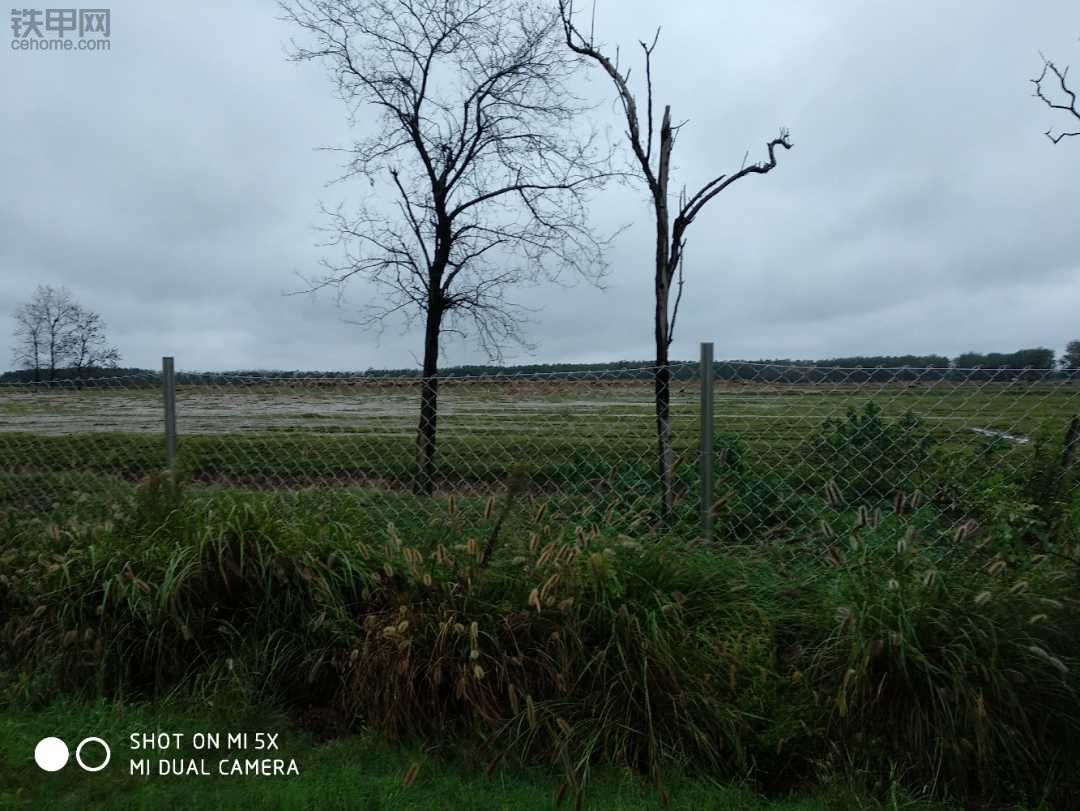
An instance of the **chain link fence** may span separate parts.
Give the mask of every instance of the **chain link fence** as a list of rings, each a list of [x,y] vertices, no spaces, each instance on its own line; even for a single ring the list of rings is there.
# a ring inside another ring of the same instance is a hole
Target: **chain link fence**
[[[350,498],[362,506],[374,525],[427,522],[448,509],[489,512],[516,479],[522,498],[554,518],[634,532],[663,528],[730,541],[796,538],[827,523],[859,521],[900,501],[916,509],[925,506],[952,523],[992,517],[996,502],[1050,500],[1064,515],[1075,508],[1080,374],[1051,370],[922,368],[874,369],[762,363],[672,363],[669,389],[672,447],[669,472],[673,504],[663,509],[653,374],[651,368],[439,378],[434,460],[423,488],[416,441],[422,385],[419,377],[242,375],[177,372],[168,397],[171,372],[43,383],[0,384],[0,512],[19,518],[127,497],[140,482],[170,467],[192,489],[213,488],[281,494],[285,498]],[[175,455],[166,451],[167,402],[175,413]]]

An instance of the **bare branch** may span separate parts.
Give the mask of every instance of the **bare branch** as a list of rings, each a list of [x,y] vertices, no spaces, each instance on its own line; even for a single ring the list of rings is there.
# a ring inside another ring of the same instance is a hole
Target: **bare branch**
[[[1043,59],[1043,68],[1039,76],[1030,80],[1034,87],[1034,96],[1039,99],[1051,109],[1062,111],[1067,113],[1080,122],[1080,111],[1077,107],[1077,97],[1075,92],[1071,90],[1067,82],[1068,65],[1063,70],[1058,68],[1056,64],[1040,54]],[[1043,83],[1047,78],[1047,72],[1053,73],[1067,102],[1056,101],[1044,92]],[[1055,145],[1067,137],[1080,136],[1080,129],[1059,131],[1055,136],[1053,129],[1049,129],[1044,133]]]

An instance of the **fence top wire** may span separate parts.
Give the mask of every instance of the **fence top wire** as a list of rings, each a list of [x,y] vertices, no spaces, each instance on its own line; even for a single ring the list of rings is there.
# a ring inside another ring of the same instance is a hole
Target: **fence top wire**
[[[413,385],[421,383],[423,379],[420,373],[407,376],[386,376],[378,374],[336,374],[283,376],[214,372],[178,371],[176,375],[178,383],[228,381],[249,382],[253,384],[266,383],[291,383],[295,384],[314,383],[344,384],[361,383],[380,385],[404,384]],[[434,376],[442,383],[501,383],[517,381],[549,381],[610,379],[632,381],[650,379],[655,370],[654,365],[630,368],[573,370],[545,372],[520,372],[492,373],[472,375],[442,374]],[[672,372],[697,366],[688,362],[668,363],[668,367]]]

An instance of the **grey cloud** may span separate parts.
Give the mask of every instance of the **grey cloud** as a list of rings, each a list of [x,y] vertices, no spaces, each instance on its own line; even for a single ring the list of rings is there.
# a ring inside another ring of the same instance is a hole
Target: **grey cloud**
[[[782,124],[791,128],[796,147],[768,177],[746,179],[719,197],[690,230],[686,293],[673,355],[692,358],[699,340],[714,340],[720,357],[817,357],[853,354],[1007,349],[1042,344],[1059,348],[1080,333],[1080,229],[1075,228],[1080,146],[1052,146],[1042,135],[1053,117],[1032,98],[1026,81],[1039,67],[1037,50],[1080,65],[1080,14],[1064,0],[1027,7],[1004,0],[979,4],[681,2],[662,9],[644,0],[601,1],[597,31],[628,60],[638,60],[637,40],[664,25],[656,60],[657,97],[687,123],[676,148],[677,179],[691,187],[759,155],[762,143]],[[331,295],[284,297],[300,285],[295,274],[317,272],[319,203],[348,202],[371,192],[363,182],[326,186],[338,171],[338,159],[316,147],[350,142],[346,113],[322,70],[283,58],[291,32],[268,2],[157,4],[113,3],[113,50],[108,53],[29,53],[0,49],[0,125],[0,369],[11,356],[6,314],[40,283],[64,284],[105,317],[127,364],[153,366],[162,354],[174,354],[183,368],[354,368],[415,365],[420,335],[393,324],[379,337],[343,322],[372,290],[350,287],[342,310]],[[537,360],[596,361],[651,356],[651,224],[643,190],[614,185],[595,200],[595,223],[602,232],[633,223],[612,245],[606,288],[544,286],[519,292],[517,299],[541,307],[528,328]],[[596,124],[616,138],[622,129],[606,81],[591,73],[581,79],[581,91],[597,103]],[[453,341],[443,354],[448,363],[481,360],[474,345]]]

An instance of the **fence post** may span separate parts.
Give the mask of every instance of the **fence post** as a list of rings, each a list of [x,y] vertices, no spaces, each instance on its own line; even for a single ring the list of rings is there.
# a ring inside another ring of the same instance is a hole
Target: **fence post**
[[[714,381],[714,347],[712,342],[702,342],[700,349],[700,371],[701,385],[700,418],[700,477],[702,520],[703,535],[706,541],[712,541],[713,469],[714,443],[713,387]]]
[[[164,408],[165,426],[165,445],[166,469],[175,474],[176,437],[175,373],[174,368],[174,357],[162,357],[162,373]]]

